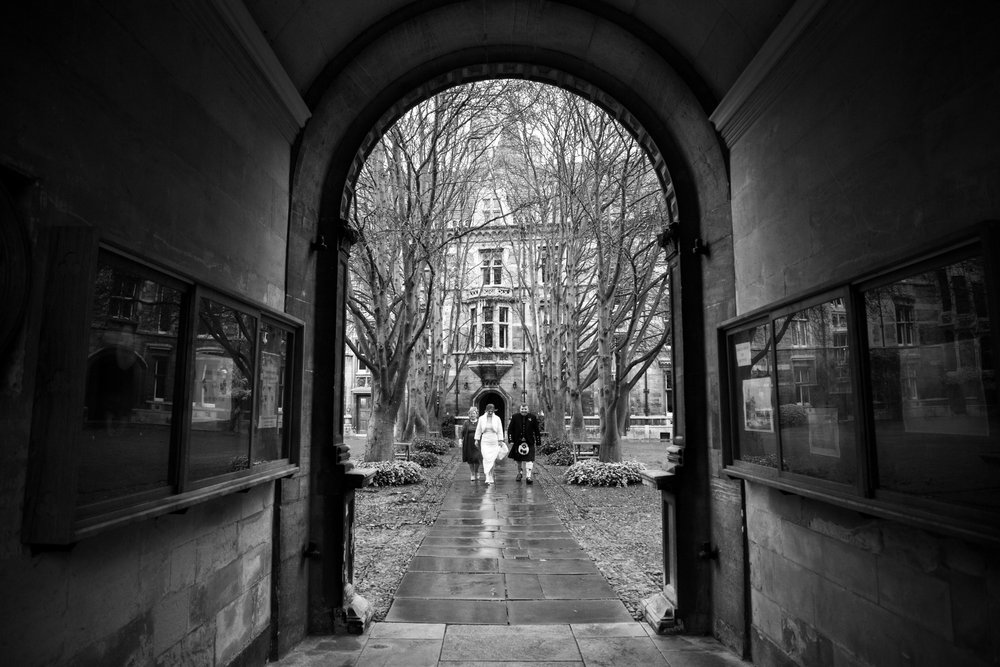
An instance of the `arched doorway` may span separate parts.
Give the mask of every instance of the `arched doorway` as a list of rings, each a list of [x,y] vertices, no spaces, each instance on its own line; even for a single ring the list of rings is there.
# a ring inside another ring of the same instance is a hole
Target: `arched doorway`
[[[476,404],[480,414],[485,413],[486,405],[492,404],[498,417],[500,417],[503,423],[505,429],[509,418],[510,414],[507,408],[507,400],[501,393],[491,390],[486,390],[476,398]]]
[[[430,4],[375,28],[334,59],[307,96],[313,114],[299,141],[293,173],[289,252],[319,248],[309,256],[315,267],[299,290],[292,275],[287,292],[310,295],[298,303],[313,318],[311,368],[314,379],[312,425],[314,488],[328,488],[323,471],[338,471],[347,458],[342,441],[342,390],[337,381],[342,367],[347,260],[355,235],[344,222],[344,212],[352,197],[353,180],[377,134],[411,105],[446,87],[478,79],[510,76],[539,80],[575,91],[609,110],[638,137],[654,160],[668,171],[675,190],[681,224],[674,230],[673,247],[680,249],[672,269],[674,301],[675,429],[690,444],[674,489],[686,506],[677,515],[680,614],[688,632],[707,633],[713,629],[713,576],[742,581],[744,564],[737,553],[723,564],[698,559],[698,545],[717,540],[712,534],[712,512],[739,513],[739,497],[731,492],[714,494],[709,484],[711,454],[720,447],[716,410],[709,409],[717,376],[716,326],[735,313],[728,176],[724,156],[701,97],[679,73],[670,52],[644,39],[635,25],[567,3],[533,4],[530,19],[525,20],[520,3],[501,1],[489,4],[489,12],[471,12],[461,3]],[[341,606],[346,562],[310,569],[311,608],[318,613]],[[329,530],[328,512],[350,515],[343,507],[315,501],[310,530],[324,552],[343,553],[340,528]],[[745,622],[742,607],[729,601],[724,607],[724,625],[740,628]],[[711,304],[702,301],[704,285],[711,285]],[[705,240],[710,253],[694,252]],[[684,407],[691,402],[700,409],[689,412]],[[310,619],[311,630],[323,627]]]

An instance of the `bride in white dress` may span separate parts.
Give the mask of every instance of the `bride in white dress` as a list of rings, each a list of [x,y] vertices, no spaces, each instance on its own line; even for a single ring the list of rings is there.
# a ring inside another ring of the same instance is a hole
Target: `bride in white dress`
[[[482,454],[483,468],[487,485],[495,483],[494,474],[494,468],[500,448],[500,443],[505,441],[503,422],[495,413],[494,404],[486,404],[485,413],[478,419],[475,435],[475,441],[480,448]]]

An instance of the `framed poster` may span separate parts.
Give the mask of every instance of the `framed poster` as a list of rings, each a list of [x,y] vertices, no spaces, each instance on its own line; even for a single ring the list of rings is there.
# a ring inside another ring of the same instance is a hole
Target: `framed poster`
[[[742,383],[744,427],[745,431],[774,432],[774,412],[772,402],[772,382],[770,377],[744,379]]]
[[[258,406],[258,428],[274,428],[278,426],[278,417],[277,396],[280,385],[281,361],[279,355],[262,351],[260,358],[260,386]]]
[[[808,413],[809,439],[808,446],[811,454],[840,458],[840,432],[837,408],[811,408]]]

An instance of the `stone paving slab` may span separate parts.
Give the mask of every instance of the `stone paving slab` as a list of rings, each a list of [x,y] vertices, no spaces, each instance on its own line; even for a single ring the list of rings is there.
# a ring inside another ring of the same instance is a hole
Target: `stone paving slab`
[[[661,663],[666,659],[647,638],[631,637],[604,637],[600,638],[577,638],[577,644],[586,665],[592,665],[632,667],[642,665],[653,665]]]
[[[725,647],[713,637],[678,636],[656,635],[650,626],[646,626],[652,642],[671,666],[684,667],[747,667],[748,663],[742,660]]]
[[[565,599],[584,600],[595,599],[618,600],[617,596],[604,577],[600,574],[504,574],[508,588],[513,585],[526,590],[537,588],[541,594],[533,596],[516,596],[518,597],[538,599]]]
[[[473,528],[464,528],[460,529],[448,528],[433,528],[428,531],[424,538],[440,538],[449,540],[456,539],[498,539],[501,537],[498,532],[484,527],[483,529]],[[435,540],[435,543],[440,543],[440,540]]]
[[[525,516],[514,516],[486,514],[483,521],[476,522],[482,526],[501,528],[538,528],[545,527],[551,530],[565,530],[564,526],[558,517],[549,515]],[[462,517],[438,517],[436,524],[441,526],[452,525],[458,526],[471,524],[461,522],[467,522],[475,518],[471,512]]]
[[[568,537],[528,538],[518,538],[511,540],[516,544],[512,545],[519,548],[525,548],[530,550],[535,547],[550,549],[567,548],[580,549],[580,545],[574,538]]]
[[[536,575],[525,574],[527,575],[505,575],[506,594],[508,599],[539,599],[544,597],[543,591]]]
[[[319,637],[308,637],[299,644],[293,652],[280,661],[280,667],[308,667],[351,666],[355,665],[368,639],[367,637],[343,636]]]
[[[493,572],[499,572],[500,559],[490,558],[470,558],[448,557],[422,556],[417,555],[412,558],[408,567],[410,572],[422,571],[427,572],[470,572],[474,573]]]
[[[550,548],[534,548],[530,549],[518,548],[506,548],[502,550],[504,558],[515,558],[526,557],[533,560],[550,559],[583,559],[590,560],[590,556],[582,548],[578,547]]]
[[[434,526],[506,526],[515,525],[512,519],[504,518],[482,518],[468,517],[466,518],[438,518],[435,522]],[[518,521],[523,525],[528,522],[520,518]]]
[[[580,549],[578,542],[574,539],[563,537],[538,538],[502,537],[477,537],[426,536],[421,545],[436,546],[478,547],[509,548],[516,548],[529,549],[533,548],[554,549]]]
[[[467,504],[441,505],[438,518],[445,519],[491,518],[494,519],[499,519],[502,515],[491,501],[487,503]]]
[[[534,628],[528,627],[479,627],[455,625],[447,627],[441,650],[441,661],[461,660],[470,661],[583,661],[570,627],[561,625]]]
[[[421,545],[416,552],[415,556],[437,556],[471,558],[504,558],[503,549],[499,548],[479,547],[457,547],[445,545]]]
[[[503,599],[536,600],[618,600],[614,592],[601,574],[543,574],[527,573],[517,574],[479,573],[448,571],[426,571],[416,570],[412,568],[404,576],[396,592],[396,598],[452,599],[481,599],[490,600]]]
[[[443,640],[446,627],[443,623],[436,624],[420,623],[373,623],[368,634],[370,638],[382,639],[386,638],[409,639],[434,639]]]
[[[647,637],[651,635],[646,630],[647,624],[632,621],[630,622],[606,623],[587,623],[575,624],[571,625],[574,635],[578,638],[611,637]]]
[[[507,602],[508,614],[508,621],[511,625],[563,623],[625,622],[634,620],[621,601],[616,600],[539,600],[511,601]]]
[[[483,547],[502,548],[508,545],[509,540],[495,537],[487,538],[469,538],[447,537],[434,537],[426,536],[420,546],[436,546],[467,547]]]
[[[433,639],[383,639],[369,641],[361,653],[356,663],[356,667],[387,667],[391,666],[408,667],[437,667],[440,657],[441,641]]]
[[[476,574],[461,572],[417,572],[409,571],[404,576],[396,592],[395,598],[481,599],[488,600],[505,599],[505,583],[503,574]]]
[[[594,562],[588,558],[528,559],[524,560],[505,558],[497,561],[498,570],[503,573],[510,574],[599,574],[599,570]]]
[[[541,539],[554,538],[565,538],[568,534],[564,532],[557,532],[550,527],[539,526],[521,527],[477,526],[464,526],[460,527],[435,525],[428,530],[427,537],[454,537],[458,538],[469,537],[477,537],[498,538],[503,537],[524,539],[529,538]]]
[[[434,623],[456,624],[454,623],[507,625],[507,607],[504,601],[441,599],[397,598],[393,602],[385,618],[385,622]]]

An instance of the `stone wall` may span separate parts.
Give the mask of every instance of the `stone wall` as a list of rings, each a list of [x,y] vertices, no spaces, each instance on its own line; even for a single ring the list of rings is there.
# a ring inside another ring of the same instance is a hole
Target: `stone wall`
[[[1000,582],[1000,550],[934,534],[757,485],[748,485],[747,504],[751,575],[752,639],[754,660],[756,664],[965,665],[993,664],[1000,654],[997,629],[997,593]]]
[[[852,277],[923,247],[949,232],[1000,216],[996,185],[1000,179],[1000,125],[992,121],[1000,109],[1000,56],[993,39],[1000,24],[995,4],[981,1],[962,3],[945,11],[930,3],[861,3],[830,3],[760,87],[762,112],[731,148],[733,218],[738,312],[743,313],[831,281]]]
[[[31,242],[33,267],[45,266],[45,230],[57,226],[86,226],[139,257],[160,262],[196,280],[279,310],[284,309],[290,139],[264,111],[258,84],[225,48],[227,37],[211,3],[101,3],[26,2],[3,10],[0,32],[4,100],[0,104],[0,178],[13,196]],[[280,595],[289,616],[304,608],[302,587],[294,588],[301,557],[305,493],[301,477],[283,481],[282,508],[275,505],[275,482],[202,503],[183,512],[143,520],[82,540],[63,551],[34,551],[20,541],[34,395],[38,328],[43,309],[43,271],[35,270],[28,313],[12,345],[0,352],[0,617],[0,653],[7,664],[228,664],[242,654],[266,652],[272,615],[273,532],[277,517],[289,539],[279,555],[289,582]]]
[[[264,486],[191,509],[186,513],[161,517],[82,541],[68,551],[5,559],[3,565],[4,595],[2,652],[10,664],[181,664],[227,664],[267,630],[270,618],[273,492]]]
[[[992,3],[968,2],[946,8],[928,3],[826,3],[825,7],[749,98],[754,110],[741,133],[730,137],[737,305],[740,313],[890,264],[954,231],[999,217],[1000,127],[993,120],[1000,112],[1000,51],[994,47],[1000,16]],[[759,664],[928,664],[991,664],[998,659],[1000,580],[996,547],[933,534],[890,521],[880,520],[747,482],[753,653]]]

